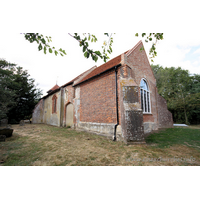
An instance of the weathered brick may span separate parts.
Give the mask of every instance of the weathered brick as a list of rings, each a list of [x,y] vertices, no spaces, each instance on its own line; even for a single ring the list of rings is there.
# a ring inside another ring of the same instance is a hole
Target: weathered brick
[[[119,119],[118,134],[122,134],[122,138],[127,142],[143,142],[144,138],[144,134],[160,127],[170,127],[173,125],[172,114],[167,110],[166,101],[158,95],[156,85],[156,80],[147,57],[145,50],[140,50],[143,46],[142,42],[139,42],[134,48],[120,55],[99,67],[94,67],[59,88],[56,87],[55,91],[51,91],[48,95],[43,98],[36,107],[33,114],[33,122],[39,122],[34,118],[38,117],[41,122],[55,125],[65,126],[66,122],[67,105],[73,105],[73,122],[76,127],[84,127],[88,130],[97,130],[101,132],[105,131],[109,135],[113,135],[114,131],[114,126],[117,122],[117,113],[115,69],[112,67],[117,66],[118,109]],[[141,106],[140,83],[143,78],[147,83],[149,88],[151,113],[142,113]],[[55,98],[57,98],[56,113],[53,112]],[[125,87],[129,92],[124,91]],[[51,108],[51,112],[47,111]]]

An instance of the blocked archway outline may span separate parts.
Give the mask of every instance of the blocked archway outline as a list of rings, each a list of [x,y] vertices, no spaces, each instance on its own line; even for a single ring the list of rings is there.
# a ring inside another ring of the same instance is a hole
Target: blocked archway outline
[[[65,115],[64,119],[65,117],[65,123],[66,127],[70,127],[68,126],[72,127],[74,124],[74,118],[73,120],[74,116],[73,104],[70,102],[66,104],[65,107],[64,117]]]

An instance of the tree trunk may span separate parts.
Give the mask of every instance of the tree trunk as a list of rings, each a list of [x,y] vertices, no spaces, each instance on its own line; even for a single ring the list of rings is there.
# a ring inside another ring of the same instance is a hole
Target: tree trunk
[[[185,122],[188,126],[188,118],[187,117],[185,105],[184,104],[184,110],[185,118]]]

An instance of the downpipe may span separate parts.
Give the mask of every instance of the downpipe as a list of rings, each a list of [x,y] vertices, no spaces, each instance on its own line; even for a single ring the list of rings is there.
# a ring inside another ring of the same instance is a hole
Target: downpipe
[[[113,141],[116,141],[116,135],[117,127],[119,124],[119,119],[118,104],[118,91],[117,76],[117,69],[120,65],[121,67],[121,64],[117,65],[115,67],[115,76],[116,90],[116,108],[117,120],[117,124],[115,124],[114,130]]]

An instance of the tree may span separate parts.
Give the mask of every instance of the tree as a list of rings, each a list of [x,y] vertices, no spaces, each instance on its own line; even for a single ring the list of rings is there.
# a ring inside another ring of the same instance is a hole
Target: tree
[[[172,112],[174,121],[188,124],[191,123],[197,123],[198,120],[195,121],[196,118],[198,113],[200,113],[200,76],[198,75],[190,75],[188,70],[184,70],[179,67],[177,68],[172,67],[170,68],[163,68],[162,66],[156,65],[152,65],[152,67],[157,83],[158,93],[162,96],[167,100],[168,109]],[[199,121],[200,123],[200,118]]]
[[[14,98],[16,95],[15,91],[11,90],[12,83],[14,78],[14,67],[17,65],[15,64],[10,63],[3,59],[1,60],[0,58],[0,119],[6,118],[8,112],[15,104]]]
[[[41,95],[41,90],[36,88],[35,84],[34,83],[34,79],[28,77],[31,77],[25,69],[24,71],[22,67],[16,67],[16,64],[11,64],[4,60],[0,60],[1,65],[0,78],[1,90],[0,101],[1,99],[0,110],[2,111],[1,118],[3,118],[8,117],[9,121],[9,123],[18,123],[20,120],[31,116],[33,110]]]
[[[41,90],[36,88],[36,87],[34,84],[34,79],[28,77],[30,77],[30,76],[26,70],[24,71],[22,67],[17,67],[15,77],[12,86],[13,86],[12,89],[16,91],[16,96],[15,98],[16,106],[12,108],[8,114],[8,117],[10,121],[15,122],[19,122],[21,119],[30,118],[32,111],[40,98],[41,94]]]
[[[107,38],[104,42],[102,46],[102,51],[98,50],[94,50],[90,48],[90,44],[98,41],[97,37],[93,34],[89,33],[83,33],[82,35],[77,33],[72,34],[68,33],[68,35],[77,40],[80,47],[82,47],[84,56],[87,58],[91,57],[96,63],[98,59],[98,58],[103,59],[105,63],[109,58],[108,55],[112,53],[112,48],[113,40],[112,33],[104,33],[104,34]],[[52,40],[50,36],[45,36],[41,34],[37,33],[24,33],[25,39],[29,41],[30,43],[37,42],[38,44],[38,49],[39,51],[44,50],[45,55],[47,52],[52,53],[54,52],[56,56],[59,54],[62,56],[66,55],[66,51],[61,48],[57,51],[55,47],[51,47],[49,43],[53,41]],[[145,33],[141,33],[142,37],[145,37],[145,42],[152,42],[152,46],[149,52],[151,56],[151,60],[152,62],[156,55],[157,56],[156,48],[156,44],[158,40],[162,40],[163,38],[163,33],[149,33],[148,35]],[[136,32],[135,36],[137,37],[140,35]]]
[[[198,74],[194,74],[192,77],[192,82],[191,93],[191,97],[189,101],[189,104],[192,105],[191,108],[190,112],[191,114],[189,120],[192,119],[192,122],[196,124],[200,124],[200,75]]]

